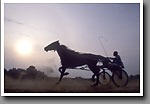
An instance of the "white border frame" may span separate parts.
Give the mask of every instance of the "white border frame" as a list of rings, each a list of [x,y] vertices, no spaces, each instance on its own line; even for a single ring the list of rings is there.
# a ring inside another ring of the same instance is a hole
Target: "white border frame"
[[[1,96],[143,96],[143,64],[143,0],[2,0],[1,3]],[[140,93],[4,93],[4,3],[140,3]]]

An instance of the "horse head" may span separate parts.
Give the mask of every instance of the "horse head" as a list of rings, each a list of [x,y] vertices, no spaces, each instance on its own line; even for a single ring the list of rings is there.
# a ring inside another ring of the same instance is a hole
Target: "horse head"
[[[50,44],[43,49],[47,52],[53,50],[55,50],[53,51],[57,50],[58,46],[60,45],[59,41],[60,40],[56,41]]]

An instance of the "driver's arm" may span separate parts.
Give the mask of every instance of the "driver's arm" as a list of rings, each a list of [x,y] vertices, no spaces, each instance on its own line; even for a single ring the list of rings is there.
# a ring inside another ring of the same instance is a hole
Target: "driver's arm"
[[[109,59],[114,60],[116,58],[106,57]]]

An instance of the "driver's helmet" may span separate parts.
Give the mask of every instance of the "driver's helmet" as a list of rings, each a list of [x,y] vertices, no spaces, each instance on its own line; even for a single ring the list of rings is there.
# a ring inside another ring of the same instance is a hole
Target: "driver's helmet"
[[[115,51],[113,53],[114,56],[118,55],[118,53],[119,52]]]

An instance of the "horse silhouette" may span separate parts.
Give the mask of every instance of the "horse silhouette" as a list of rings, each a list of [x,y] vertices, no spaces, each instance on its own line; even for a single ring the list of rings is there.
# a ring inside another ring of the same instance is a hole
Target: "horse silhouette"
[[[60,45],[59,41],[56,41],[52,43],[45,47],[44,50],[47,52],[52,50],[57,51],[58,54],[61,60],[61,62],[62,66],[59,68],[59,72],[61,73],[58,83],[61,81],[64,75],[68,75],[69,73],[64,71],[68,68],[73,68],[84,65],[87,65],[89,68],[94,74],[92,77],[93,81],[95,76],[97,77],[96,79],[96,83],[92,85],[94,86],[97,86],[99,82],[99,70],[100,72],[98,65],[97,67],[97,62],[100,61],[102,62],[106,58],[100,55],[98,55],[87,53],[83,53],[77,52],[68,48],[64,45]]]

